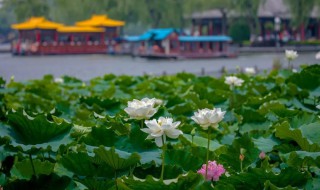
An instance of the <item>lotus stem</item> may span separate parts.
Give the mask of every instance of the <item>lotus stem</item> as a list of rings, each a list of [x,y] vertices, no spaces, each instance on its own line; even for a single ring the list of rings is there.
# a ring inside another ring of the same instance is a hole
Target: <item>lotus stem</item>
[[[209,157],[210,143],[210,139],[211,127],[209,127],[208,130],[208,139],[207,148],[206,163],[206,168],[205,177],[207,180],[208,165]]]
[[[115,170],[115,185],[117,190],[118,190],[117,179],[117,170]]]
[[[243,171],[243,161],[241,159],[240,164],[241,174]]]
[[[37,177],[34,165],[32,158],[32,156],[33,155],[29,154],[29,157],[31,164],[34,176]]]
[[[162,167],[161,172],[160,181],[163,181],[164,171],[165,167],[164,169],[165,156],[165,152],[166,148],[164,141],[164,137],[162,135],[162,145],[163,143],[162,150],[163,150],[162,155]]]
[[[292,69],[291,66],[291,62],[292,61],[288,60],[288,69]]]
[[[236,95],[235,87],[233,85],[231,88],[232,93],[230,97],[230,108],[234,108],[234,105],[236,97],[235,95]]]

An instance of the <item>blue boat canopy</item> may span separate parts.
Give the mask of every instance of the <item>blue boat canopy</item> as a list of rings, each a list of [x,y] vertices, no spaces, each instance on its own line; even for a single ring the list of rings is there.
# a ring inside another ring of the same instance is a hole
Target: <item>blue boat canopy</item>
[[[127,40],[130,41],[144,41],[152,39],[155,40],[163,40],[167,37],[173,32],[179,32],[176,29],[172,28],[159,28],[157,29],[150,29],[146,32],[140,36],[136,36],[128,37]]]
[[[184,42],[225,42],[232,41],[231,37],[227,36],[219,35],[215,35],[217,36],[179,36],[179,41]]]
[[[140,36],[125,36],[123,39],[130,42],[140,41]]]

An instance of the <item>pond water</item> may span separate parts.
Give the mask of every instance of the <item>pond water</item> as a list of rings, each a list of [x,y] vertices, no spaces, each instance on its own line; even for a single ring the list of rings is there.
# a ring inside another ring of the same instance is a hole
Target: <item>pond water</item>
[[[106,74],[111,73],[118,75],[135,75],[151,74],[156,75],[169,74],[173,74],[184,71],[196,74],[219,75],[223,67],[229,72],[236,72],[237,68],[255,67],[261,72],[265,70],[271,70],[274,58],[279,58],[283,66],[287,67],[287,63],[284,57],[284,53],[280,53],[269,53],[261,54],[241,55],[237,58],[212,59],[194,60],[150,60],[138,58],[133,58],[129,56],[92,55],[37,56],[21,57],[14,57],[10,54],[4,53],[0,55],[0,76],[7,80],[14,75],[17,81],[42,78],[46,74],[51,74],[58,78],[64,75],[73,76],[83,80],[89,80],[95,77],[102,76]],[[300,54],[298,58],[292,62],[295,68],[298,68],[300,64],[315,64],[320,62],[315,59],[315,53],[306,53],[304,54]]]

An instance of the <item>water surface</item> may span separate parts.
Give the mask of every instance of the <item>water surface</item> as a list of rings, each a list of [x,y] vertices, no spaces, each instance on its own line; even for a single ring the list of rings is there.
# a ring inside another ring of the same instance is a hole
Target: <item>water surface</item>
[[[164,73],[169,74],[173,74],[184,71],[199,74],[201,73],[218,75],[224,66],[229,72],[235,72],[238,67],[256,67],[260,72],[264,70],[270,70],[272,67],[273,58],[279,58],[283,65],[287,66],[283,53],[256,54],[241,56],[234,58],[194,60],[150,60],[138,58],[133,58],[129,56],[92,55],[85,55],[41,56],[15,57],[5,53],[0,55],[0,76],[7,80],[14,75],[17,81],[42,78],[46,74],[51,74],[58,78],[64,75],[73,76],[83,80],[89,80],[95,77],[102,76],[106,74],[111,73],[118,75],[135,75],[133,76],[148,74],[160,75]],[[296,69],[301,64],[311,64],[320,63],[315,58],[315,53],[307,53],[305,54],[300,54],[298,58],[292,62]]]

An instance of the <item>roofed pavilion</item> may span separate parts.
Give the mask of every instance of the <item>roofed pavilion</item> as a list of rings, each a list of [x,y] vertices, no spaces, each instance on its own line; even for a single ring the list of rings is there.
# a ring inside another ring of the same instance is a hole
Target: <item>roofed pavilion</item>
[[[292,16],[289,9],[285,4],[283,0],[266,0],[260,4],[258,11],[258,17],[261,31],[260,35],[265,39],[271,34],[275,32],[274,26],[276,17],[280,19],[281,23],[280,35],[284,32],[288,32],[291,37],[296,40],[304,40],[312,38],[315,39],[320,39],[320,21],[318,20],[319,16],[319,10],[316,6],[310,12],[309,22],[307,26],[302,25],[298,28],[291,28],[290,23]],[[193,33],[197,32],[201,35],[211,35],[213,34],[218,35],[222,33],[222,15],[220,11],[216,9],[206,11],[193,13],[191,16]],[[227,16],[230,18],[234,18],[241,17],[241,14],[237,13],[233,11],[230,11]],[[269,28],[271,24],[273,28]]]

